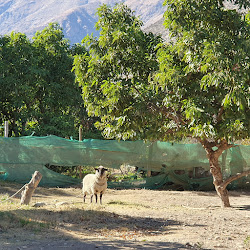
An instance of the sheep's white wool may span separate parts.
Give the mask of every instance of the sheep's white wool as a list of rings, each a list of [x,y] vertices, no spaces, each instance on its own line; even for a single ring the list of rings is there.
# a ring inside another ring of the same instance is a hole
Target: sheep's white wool
[[[107,168],[106,170],[103,166],[99,166],[96,170],[96,173],[94,174],[90,174],[86,175],[83,179],[83,187],[82,189],[84,197],[84,201],[85,203],[85,198],[87,194],[90,194],[91,196],[91,201],[92,203],[92,198],[94,194],[96,197],[96,203],[97,201],[97,195],[100,194],[100,203],[102,203],[102,194],[106,191],[107,187],[107,179],[106,174]]]

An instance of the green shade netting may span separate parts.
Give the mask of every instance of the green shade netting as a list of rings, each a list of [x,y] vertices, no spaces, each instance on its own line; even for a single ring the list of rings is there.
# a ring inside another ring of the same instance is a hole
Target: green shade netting
[[[36,170],[42,173],[43,177],[40,183],[43,186],[59,186],[61,187],[79,183],[81,180],[62,175],[54,172],[46,168],[45,165],[69,166],[94,166],[103,165],[110,168],[119,168],[123,164],[134,166],[141,170],[159,174],[143,180],[136,180],[132,182],[113,183],[109,183],[109,187],[134,187],[156,189],[168,183],[180,184],[186,189],[207,190],[213,188],[211,176],[209,172],[209,164],[204,150],[200,144],[182,144],[163,142],[158,141],[153,143],[140,141],[122,141],[108,140],[86,139],[82,141],[64,139],[56,136],[37,137],[33,136],[21,137],[0,138],[0,163],[1,179],[23,183],[27,183]],[[237,146],[225,151],[220,158],[220,162],[224,176],[229,176],[250,169],[250,146]],[[244,177],[233,186],[247,186],[250,180],[249,177]]]

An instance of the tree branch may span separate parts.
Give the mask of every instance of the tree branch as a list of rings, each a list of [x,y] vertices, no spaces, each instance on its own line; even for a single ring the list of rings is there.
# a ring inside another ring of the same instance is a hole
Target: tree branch
[[[224,106],[222,106],[219,111],[218,115],[217,116],[217,123],[221,121],[222,120],[222,116],[224,112]]]
[[[215,154],[219,155],[217,156],[219,157],[224,151],[225,150],[236,146],[232,144],[228,144],[227,140],[225,139],[224,139],[215,147],[219,147],[217,148],[219,149],[215,150]]]
[[[241,178],[242,177],[246,176],[250,174],[250,170],[246,170],[248,171],[244,171],[240,173],[238,173],[235,175],[230,177],[223,182],[220,186],[221,189],[226,189],[227,185],[231,183],[231,182]]]
[[[202,145],[205,149],[211,149],[213,147],[218,145],[217,141],[210,141],[207,139],[201,139],[200,137],[196,137],[196,138]]]
[[[164,107],[159,107],[155,104],[151,102],[148,103],[148,104],[150,108],[154,108],[155,110],[155,112],[159,112],[163,114],[166,118],[170,118],[174,120],[176,123],[177,124],[185,124],[185,123],[182,118],[181,116],[174,115],[177,113],[172,109]]]
[[[186,124],[186,123],[181,115],[177,115],[177,112],[172,108],[166,108],[165,106],[161,107],[157,106],[155,103],[151,102],[148,102],[144,97],[144,100],[147,104],[149,108],[154,109],[154,111],[157,111],[165,115],[165,117],[173,119],[176,123],[177,124]],[[143,96],[141,92],[133,85],[132,88],[141,96]]]
[[[206,152],[212,153],[217,155],[218,158],[221,154],[222,154],[224,150],[234,147],[236,146],[232,144],[228,144],[227,140],[225,139],[223,139],[219,142],[218,140],[214,141],[210,141],[207,139],[196,138],[202,145]],[[216,150],[211,149],[214,147],[218,147],[217,148]]]

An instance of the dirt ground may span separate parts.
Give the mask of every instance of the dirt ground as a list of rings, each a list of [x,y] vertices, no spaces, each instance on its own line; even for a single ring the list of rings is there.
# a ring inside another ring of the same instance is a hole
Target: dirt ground
[[[8,201],[0,204],[0,212],[7,212],[12,214],[12,220],[18,218],[16,225],[10,226],[4,225],[4,220],[0,220],[0,249],[54,249],[159,249],[250,249],[250,191],[230,191],[230,200],[232,207],[224,209],[220,207],[220,200],[215,192],[173,191],[129,190],[118,190],[108,189],[103,198],[103,205],[97,204],[91,204],[89,199],[83,205],[80,187],[74,188],[44,188],[38,187],[29,206],[23,206],[17,205],[20,197],[13,198],[12,202]],[[10,196],[16,192],[17,187],[0,187],[0,194],[6,194]],[[26,218],[25,222],[20,226],[20,218]]]

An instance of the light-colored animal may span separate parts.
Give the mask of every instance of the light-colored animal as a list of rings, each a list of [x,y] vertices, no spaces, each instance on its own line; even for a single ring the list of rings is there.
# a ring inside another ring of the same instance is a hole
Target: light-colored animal
[[[95,174],[87,174],[83,179],[83,185],[82,189],[83,193],[83,201],[85,202],[86,195],[89,194],[91,195],[91,202],[92,204],[92,199],[94,194],[96,198],[96,204],[97,202],[97,195],[100,194],[100,204],[102,204],[102,196],[105,191],[106,191],[107,187],[107,169],[102,166],[97,167],[99,168],[95,168],[96,172]]]

